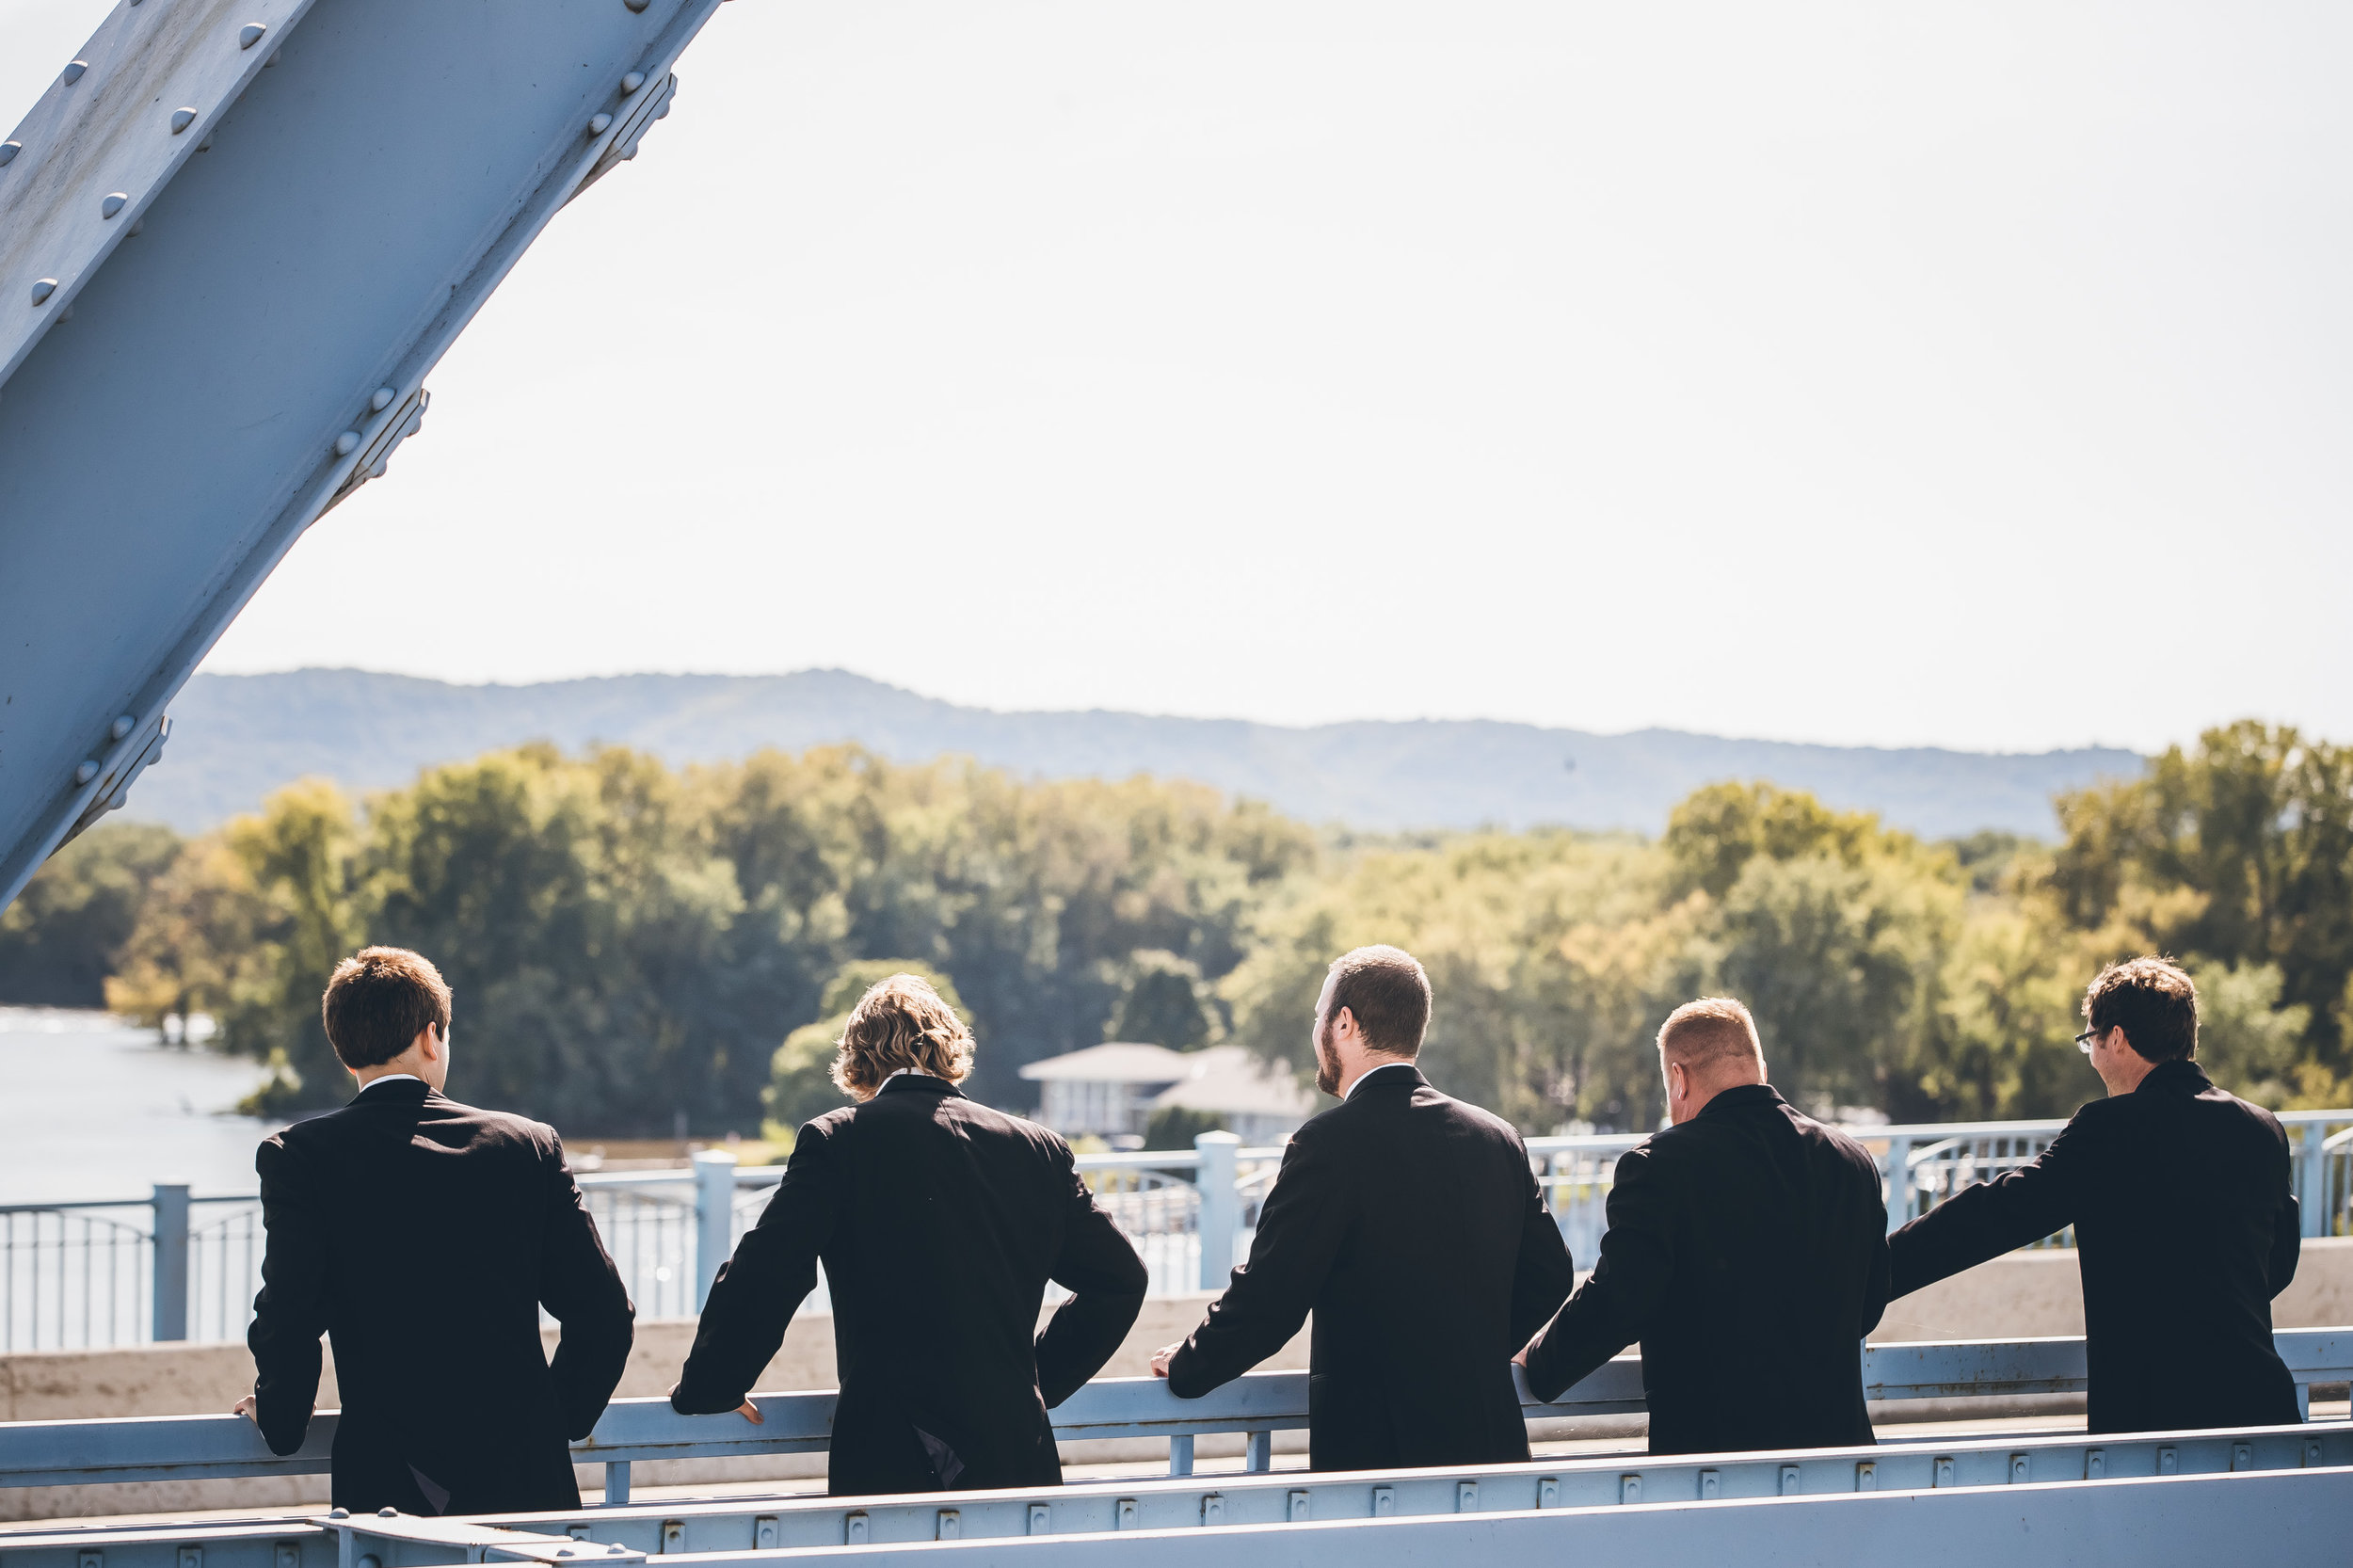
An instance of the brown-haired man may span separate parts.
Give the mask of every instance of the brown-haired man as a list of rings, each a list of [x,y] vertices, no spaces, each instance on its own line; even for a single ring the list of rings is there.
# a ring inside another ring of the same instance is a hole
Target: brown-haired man
[[[834,1081],[858,1101],[801,1127],[776,1193],[713,1283],[672,1403],[681,1414],[760,1413],[747,1397],[824,1266],[833,1305],[840,1390],[830,1442],[827,1488],[833,1496],[1058,1485],[1062,1469],[1048,1411],[1080,1387],[1115,1352],[1140,1309],[1148,1280],[1142,1261],[1076,1173],[1072,1148],[1048,1129],[975,1103],[956,1089],[970,1070],[973,1042],[962,1020],[922,979],[901,973],[873,985],[853,1010],[838,1048]],[[1042,1335],[1036,1327],[1048,1278],[1073,1291]]]
[[[1618,1159],[1607,1205],[1609,1224],[1595,1272],[1523,1356],[1531,1391],[1549,1400],[1639,1339],[1653,1453],[1853,1446],[1873,1442],[1861,1377],[1860,1341],[1879,1320],[1887,1290],[1885,1211],[1875,1160],[1857,1142],[1798,1112],[1769,1084],[1760,1043],[1749,1009],[1734,999],[1707,998],[1676,1008],[1658,1032],[1671,1126]]]
[[[1321,1087],[1343,1102],[1309,1120],[1293,1137],[1264,1205],[1250,1256],[1190,1337],[1157,1353],[1152,1366],[1179,1398],[1197,1398],[1247,1370],[1288,1342],[1313,1311],[1309,1391],[1310,1464],[1319,1471],[1519,1462],[1529,1458],[1526,1428],[1511,1369],[1512,1353],[1566,1296],[1575,1273],[1517,1133],[1500,1118],[1436,1092],[1414,1064],[1430,1018],[1432,993],[1421,965],[1397,947],[1355,949],[1330,966],[1312,1027]]]
[[[568,1440],[588,1435],[617,1384],[632,1340],[632,1305],[582,1202],[554,1131],[535,1121],[462,1105],[442,1096],[450,1063],[451,992],[431,962],[408,950],[372,946],[337,966],[321,1003],[328,1039],[360,1088],[343,1111],[295,1124],[263,1143],[256,1156],[268,1240],[248,1342],[257,1368],[254,1395],[239,1402],[278,1454],[299,1448],[318,1388],[322,1333],[331,1336],[343,1409],[332,1448],[332,1501],[356,1512],[388,1507],[424,1514],[557,1510],[579,1506]],[[539,1337],[541,1306],[563,1325],[552,1364]]]
[[[2301,1243],[2286,1137],[2276,1116],[2217,1089],[2196,1064],[2197,1001],[2192,979],[2173,964],[2149,955],[2103,969],[2083,999],[2087,1029],[2077,1038],[2110,1096],[2085,1105],[2037,1160],[1991,1182],[1967,1188],[1898,1230],[1891,1241],[1894,1294],[1901,1295],[2073,1225],[2087,1325],[2088,1427],[2094,1432],[2285,1424],[2301,1419],[2293,1379],[2273,1346],[2270,1302],[2294,1277]]]

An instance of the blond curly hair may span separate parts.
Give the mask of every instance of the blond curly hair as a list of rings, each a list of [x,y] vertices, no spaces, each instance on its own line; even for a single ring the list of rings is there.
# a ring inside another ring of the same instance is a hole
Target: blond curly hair
[[[837,1046],[838,1053],[829,1076],[842,1091],[861,1100],[871,1097],[891,1075],[906,1067],[958,1084],[970,1074],[974,1046],[970,1032],[928,982],[916,975],[899,972],[870,987],[853,1009]]]

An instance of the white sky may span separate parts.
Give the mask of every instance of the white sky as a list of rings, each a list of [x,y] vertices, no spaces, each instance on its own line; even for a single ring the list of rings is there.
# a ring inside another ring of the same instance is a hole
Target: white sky
[[[1106,707],[1304,722],[1350,717],[1496,716],[1611,730],[1651,725],[1791,739],[2024,748],[2100,741],[2149,747],[2251,713],[2353,741],[2346,593],[2353,430],[2353,8],[2341,4],[1671,4],[1335,0],[736,0],[685,56],[679,105],[630,164],[561,216],[430,380],[434,409],[389,473],[314,529],[211,657],[215,671],[344,664],[471,680],[836,665],[988,707]],[[88,0],[0,0],[0,122],[12,123],[104,11]]]

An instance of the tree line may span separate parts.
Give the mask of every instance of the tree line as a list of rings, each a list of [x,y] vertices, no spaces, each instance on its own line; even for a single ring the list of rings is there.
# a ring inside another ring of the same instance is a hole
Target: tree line
[[[326,780],[302,779],[218,830],[186,841],[144,824],[102,825],[65,849],[0,919],[0,1000],[110,1006],[151,1022],[202,1012],[216,1020],[216,1045],[269,1065],[255,1109],[284,1112],[339,1102],[347,1090],[317,1023],[316,996],[335,958],[368,941],[416,947],[435,959],[456,990],[456,1058],[469,1096],[600,1136],[787,1126],[840,1101],[823,1074],[841,1015],[872,977],[906,966],[936,975],[981,1040],[973,1094],[1025,1109],[1019,1065],[1110,1038],[1191,1048],[1231,1040],[1308,1072],[1308,1019],[1327,959],[1364,941],[1398,941],[1424,959],[1438,995],[1423,1062],[1435,1081],[1534,1130],[1650,1128],[1661,1114],[1653,1032],[1673,1004],[1709,991],[1740,995],[1756,1014],[1776,1083],[1812,1110],[1877,1109],[1901,1120],[2064,1115],[2097,1089],[2072,1043],[2081,987],[2104,961],[2150,951],[2180,956],[2201,986],[2201,1057],[2224,1085],[2275,1107],[2353,1103],[2353,751],[2248,721],[2152,760],[2141,775],[2058,797],[2056,843],[1993,834],[1932,843],[1762,781],[1712,784],[1680,802],[1658,839],[1552,830],[1373,837],[1322,830],[1183,781],[1024,781],[956,759],[903,766],[846,745],[680,770],[622,747],[570,758],[537,744],[424,771],[411,785],[356,803]]]

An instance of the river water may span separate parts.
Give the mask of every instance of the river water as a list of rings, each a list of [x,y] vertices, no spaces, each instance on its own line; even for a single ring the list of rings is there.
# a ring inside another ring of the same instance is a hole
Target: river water
[[[104,1015],[48,1009],[0,1008],[0,1204],[146,1197],[155,1182],[187,1181],[198,1194],[251,1192],[258,1187],[252,1160],[256,1144],[280,1124],[235,1116],[231,1109],[261,1080],[258,1064],[199,1048],[184,1049],[163,1046],[152,1032],[128,1028]]]

